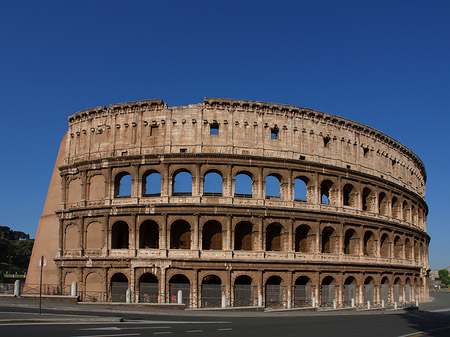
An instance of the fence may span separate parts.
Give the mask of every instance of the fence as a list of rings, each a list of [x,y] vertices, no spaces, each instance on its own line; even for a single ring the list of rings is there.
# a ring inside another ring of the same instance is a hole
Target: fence
[[[322,285],[321,290],[321,307],[333,307],[333,302],[335,299],[335,286],[333,285]]]
[[[295,285],[293,307],[307,307],[312,306],[311,286],[307,285]]]
[[[281,285],[275,284],[268,284],[266,285],[265,304],[266,308],[271,308],[275,309],[284,307],[283,298],[283,288]]]
[[[356,288],[355,284],[346,284],[345,283],[344,288],[343,307],[350,307],[350,306],[355,303],[352,303],[352,299],[356,300]]]
[[[243,284],[235,284],[234,287],[234,306],[237,307],[248,306],[252,306],[254,305],[253,294],[253,288],[251,285]]]

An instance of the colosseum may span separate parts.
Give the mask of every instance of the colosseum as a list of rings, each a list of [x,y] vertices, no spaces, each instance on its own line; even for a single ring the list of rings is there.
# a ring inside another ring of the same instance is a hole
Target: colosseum
[[[314,110],[286,105],[241,100],[205,98],[203,103],[171,107],[159,99],[116,104],[84,110],[69,117],[69,128],[61,143],[43,212],[39,224],[26,284],[30,289],[39,284],[39,257],[45,256],[44,281],[47,290],[51,288],[67,293],[75,281],[82,301],[92,301],[170,304],[182,303],[187,307],[261,307],[270,308],[386,306],[404,305],[429,298],[427,281],[429,237],[426,232],[427,205],[424,200],[426,175],[423,163],[411,150],[380,131],[347,119]]]

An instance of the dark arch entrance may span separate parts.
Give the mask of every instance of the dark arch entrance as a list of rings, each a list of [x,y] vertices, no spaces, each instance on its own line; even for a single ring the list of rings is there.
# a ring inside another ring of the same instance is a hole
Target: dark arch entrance
[[[128,280],[126,276],[121,273],[117,273],[112,276],[111,281],[111,301],[114,302],[126,302],[126,292],[128,288]]]
[[[284,307],[283,302],[283,293],[281,284],[282,280],[280,276],[272,276],[267,279],[265,289],[265,304],[266,308],[280,308]]]
[[[158,280],[156,276],[150,273],[145,273],[140,277],[139,282],[139,302],[144,303],[158,303],[158,296],[159,292],[158,285]]]
[[[201,298],[201,307],[221,307],[221,299],[222,295],[221,286],[221,280],[218,276],[214,275],[209,275],[204,277],[202,281]]]
[[[382,282],[381,280],[380,296],[380,300],[384,301],[385,306],[386,305],[390,303],[390,288],[389,281],[387,277],[383,277]]]
[[[181,290],[182,292],[182,303],[186,305],[186,307],[190,307],[190,282],[186,275],[178,274],[171,277],[169,281],[169,303],[177,303],[178,291]]]
[[[344,306],[350,306],[355,303],[356,299],[356,280],[354,277],[350,276],[348,277],[347,277],[344,283],[344,291],[343,302]],[[353,302],[352,304],[352,300],[353,298]]]
[[[294,292],[294,298],[293,307],[308,307],[312,306],[311,293],[311,280],[306,276],[301,276],[296,279],[295,283]]]
[[[234,307],[253,306],[253,293],[252,280],[249,276],[241,275],[235,279],[234,286]]]
[[[329,276],[327,276],[322,280],[321,287],[321,306],[324,307],[331,307],[333,306],[333,302],[335,299],[335,281],[333,277]]]
[[[170,234],[171,235],[170,242],[170,249],[191,249],[191,230],[190,225],[187,221],[183,220],[177,220],[171,225]]]

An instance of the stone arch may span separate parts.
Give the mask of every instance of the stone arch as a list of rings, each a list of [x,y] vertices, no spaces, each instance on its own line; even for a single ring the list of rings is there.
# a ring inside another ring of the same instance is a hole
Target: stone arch
[[[222,281],[220,277],[216,275],[210,274],[203,277],[201,284],[201,307],[221,307],[222,295]]]
[[[234,185],[234,197],[242,197],[251,198],[253,195],[253,175],[249,172],[245,171],[241,171],[236,173],[234,181],[235,181]]]
[[[253,281],[251,277],[247,275],[240,275],[235,278],[233,286],[233,303],[234,307],[250,306],[254,305],[254,292]]]
[[[184,196],[191,196],[192,194],[192,175],[190,171],[186,169],[177,169],[173,174],[173,195]]]
[[[143,175],[142,180],[142,196],[147,197],[156,197],[161,195],[161,174],[159,171],[152,169],[146,171]]]
[[[182,291],[182,303],[186,305],[187,307],[191,306],[190,303],[190,285],[191,283],[188,277],[183,274],[174,274],[169,280],[169,303],[177,303],[178,297],[178,291]]]
[[[390,299],[390,285],[389,278],[385,276],[381,279],[380,294],[380,300],[383,300],[385,304],[389,304],[391,302]]]
[[[139,249],[159,249],[159,226],[157,222],[153,220],[144,220],[139,227]]]
[[[266,251],[282,251],[284,250],[283,243],[283,226],[279,223],[274,222],[268,225],[266,229],[266,233],[265,248]]]
[[[385,233],[384,232],[381,236],[380,243],[380,256],[384,258],[390,258],[391,256],[391,241],[389,235]]]
[[[282,278],[277,275],[272,275],[266,280],[265,285],[265,306],[268,308],[281,308],[284,306],[283,299],[283,295]]]
[[[211,169],[206,172],[204,176],[203,189],[203,195],[208,196],[222,196],[223,190],[223,178],[222,173],[218,170],[215,169]]]
[[[335,288],[336,280],[331,276],[324,276],[321,282],[320,296],[321,300],[320,302],[322,307],[332,307],[335,299]]]
[[[310,181],[307,177],[301,176],[299,176],[294,179],[294,200],[296,201],[307,202],[308,200],[308,192]]]
[[[323,180],[321,183],[320,187],[321,204],[331,205],[333,204],[332,199],[332,192],[333,182],[329,180]]]
[[[308,307],[312,306],[312,290],[311,286],[312,282],[308,276],[298,276],[295,281],[294,288],[293,307]]]
[[[104,235],[103,226],[101,223],[97,221],[93,221],[87,225],[86,230],[85,249],[88,250],[99,250],[103,248],[104,246]]]
[[[375,257],[376,255],[376,241],[375,236],[373,232],[369,230],[368,230],[364,232],[363,245],[363,254],[366,256]]]
[[[247,221],[242,221],[235,225],[234,234],[234,250],[253,250],[254,243],[253,232],[253,224]]]
[[[64,242],[64,246],[65,250],[73,250],[80,249],[80,237],[79,226],[75,224],[69,224],[65,229]]]
[[[359,253],[359,244],[360,240],[355,230],[351,228],[345,231],[344,240],[344,246],[343,248],[344,254],[358,255]]]
[[[413,256],[412,257],[413,252],[413,248],[412,246],[411,239],[406,237],[404,246],[405,250],[405,259],[410,260],[412,260]]]
[[[70,180],[68,184],[68,192],[67,203],[69,204],[73,204],[81,201],[81,180],[80,178],[77,178]]]
[[[104,287],[104,283],[100,274],[96,272],[91,272],[86,275],[85,280],[85,294],[84,299],[88,301],[106,301],[106,295]]]
[[[281,185],[282,177],[278,174],[272,173],[268,175],[267,174],[265,181],[265,197],[268,198],[281,198]]]
[[[191,249],[191,226],[186,220],[180,219],[175,221],[171,224],[170,231],[170,249]]]
[[[389,201],[387,196],[386,193],[382,192],[379,194],[378,205],[379,213],[383,215],[389,215]]]
[[[353,185],[349,183],[344,185],[343,190],[343,204],[344,206],[348,206],[353,208],[357,208],[357,192]]]
[[[344,285],[343,304],[345,306],[349,306],[353,305],[358,301],[357,296],[356,288],[357,286],[357,282],[354,276],[348,276],[344,281]]]
[[[222,226],[220,222],[215,220],[209,220],[203,225],[202,234],[202,250],[222,250],[223,245],[222,230]]]
[[[327,226],[323,228],[321,236],[322,238],[321,252],[324,253],[332,254],[336,253],[337,249],[337,242],[338,238],[336,232],[334,228],[330,226]]]
[[[69,271],[71,272],[67,272],[64,277],[64,283],[63,294],[70,295],[71,293],[72,282],[76,282],[79,288],[80,285],[80,282],[78,274],[76,271]],[[79,289],[78,287],[78,291],[79,293]]]
[[[93,201],[96,200],[101,200],[105,198],[105,177],[101,174],[95,174],[89,178],[89,200]]]
[[[395,219],[400,219],[401,217],[401,206],[399,201],[397,197],[394,196],[392,199],[392,217],[397,218]]]
[[[408,222],[411,221],[410,218],[411,214],[411,210],[408,202],[405,200],[402,205],[403,211],[403,220]]]
[[[114,223],[111,230],[111,249],[128,249],[129,247],[129,229],[128,225],[125,221],[119,220]]]
[[[158,279],[154,274],[150,273],[145,273],[140,276],[139,281],[139,303],[158,303],[159,289],[159,283]]]
[[[394,302],[399,303],[401,299],[401,281],[400,277],[396,277],[394,281],[394,287],[393,285],[394,295]]]
[[[117,173],[114,179],[114,197],[116,198],[120,198],[131,197],[132,193],[132,187],[133,181],[132,176],[129,172],[125,171],[120,171],[122,172]]]
[[[394,258],[398,259],[402,259],[403,257],[403,251],[404,247],[403,242],[400,237],[398,235],[394,237]]]
[[[128,283],[128,279],[126,275],[122,273],[119,272],[114,274],[111,278],[110,282],[111,296],[111,301],[114,302],[126,302],[126,295],[127,289],[129,289]]]
[[[375,206],[374,201],[375,203],[375,198],[374,194],[370,188],[365,187],[362,192],[362,210],[365,211],[374,212],[375,210]]]
[[[367,303],[369,300],[372,305],[374,302],[374,282],[375,284],[373,277],[369,276],[365,278],[364,285],[364,304],[368,304]]]
[[[312,232],[311,227],[305,224],[304,224],[297,226],[295,230],[295,251],[298,252],[311,252],[312,250]]]

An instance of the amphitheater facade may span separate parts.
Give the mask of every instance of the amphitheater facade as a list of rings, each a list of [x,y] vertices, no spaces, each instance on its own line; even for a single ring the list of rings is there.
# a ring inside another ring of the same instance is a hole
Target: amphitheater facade
[[[264,306],[270,308],[290,308],[306,306],[363,306],[369,301],[374,306],[400,305],[428,298],[427,274],[429,237],[426,232],[427,205],[424,200],[426,175],[423,163],[411,150],[378,130],[334,115],[294,106],[240,100],[205,98],[203,103],[169,108],[162,100],[146,100],[84,110],[69,117],[69,129],[62,141],[37,234],[26,285],[30,288],[39,283],[39,256],[45,257],[44,284],[65,294],[75,281],[83,301],[125,301],[128,289],[128,302],[176,303],[181,289],[182,302],[189,307],[242,306]]]

